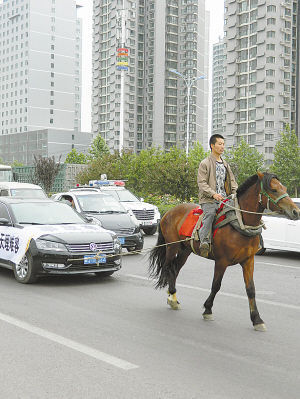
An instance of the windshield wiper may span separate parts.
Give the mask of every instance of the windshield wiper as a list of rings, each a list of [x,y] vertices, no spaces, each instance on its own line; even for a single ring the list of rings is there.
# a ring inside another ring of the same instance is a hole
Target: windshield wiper
[[[100,211],[92,210],[84,210],[85,213],[92,213],[96,214],[101,213]]]
[[[45,223],[30,222],[27,222],[21,221],[17,223],[22,224],[38,225],[44,225]]]

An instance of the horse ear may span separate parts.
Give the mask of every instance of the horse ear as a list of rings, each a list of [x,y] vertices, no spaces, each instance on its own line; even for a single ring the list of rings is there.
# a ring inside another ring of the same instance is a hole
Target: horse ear
[[[264,176],[264,174],[262,172],[258,171],[257,170],[257,174],[259,178],[259,180],[262,180]]]

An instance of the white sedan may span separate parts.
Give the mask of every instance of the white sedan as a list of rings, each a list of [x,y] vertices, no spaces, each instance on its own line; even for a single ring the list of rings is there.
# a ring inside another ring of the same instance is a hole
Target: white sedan
[[[267,229],[262,231],[261,244],[261,248],[258,252],[259,255],[263,254],[266,249],[271,249],[291,251],[300,252],[300,220],[291,220],[287,218],[283,215],[278,214],[273,216],[263,216],[263,221],[265,224]],[[300,198],[292,198],[296,205],[300,208]]]

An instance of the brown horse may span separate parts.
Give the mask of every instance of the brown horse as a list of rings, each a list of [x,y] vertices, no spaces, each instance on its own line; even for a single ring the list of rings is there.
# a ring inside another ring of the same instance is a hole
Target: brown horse
[[[254,265],[254,257],[259,247],[259,235],[248,237],[235,230],[231,225],[227,224],[216,231],[212,243],[212,249],[208,257],[215,261],[214,275],[210,294],[204,304],[203,318],[207,320],[213,320],[212,309],[215,296],[220,289],[223,276],[227,267],[239,263],[242,267],[244,280],[250,308],[250,316],[255,330],[265,331],[265,325],[259,314],[255,299],[255,288],[253,279]],[[151,250],[149,271],[151,277],[157,280],[156,288],[162,288],[168,286],[168,304],[174,309],[178,309],[178,302],[176,296],[176,280],[180,270],[185,263],[192,250],[190,241],[184,241],[186,237],[179,234],[180,227],[190,211],[199,205],[191,203],[178,205],[166,213],[160,222],[157,246]],[[250,226],[259,226],[261,219],[261,213],[266,209],[285,213],[288,218],[296,220],[300,218],[300,210],[287,194],[286,189],[275,175],[268,173],[258,173],[248,178],[237,190],[237,198],[242,214],[244,224]],[[169,245],[163,244],[174,243]]]

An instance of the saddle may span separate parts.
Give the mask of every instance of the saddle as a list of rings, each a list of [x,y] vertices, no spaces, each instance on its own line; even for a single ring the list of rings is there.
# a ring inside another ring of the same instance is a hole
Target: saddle
[[[212,228],[212,233],[214,237],[219,228],[229,224],[236,230],[243,235],[250,237],[261,234],[262,230],[266,226],[262,223],[257,226],[252,226],[244,225],[242,218],[242,213],[241,213],[237,198],[232,199],[227,199],[222,203],[217,211],[215,219]],[[191,242],[191,246],[194,253],[198,254],[199,240],[199,231],[202,226],[203,211],[200,206],[192,210],[185,219],[179,231],[179,234],[192,238]]]

